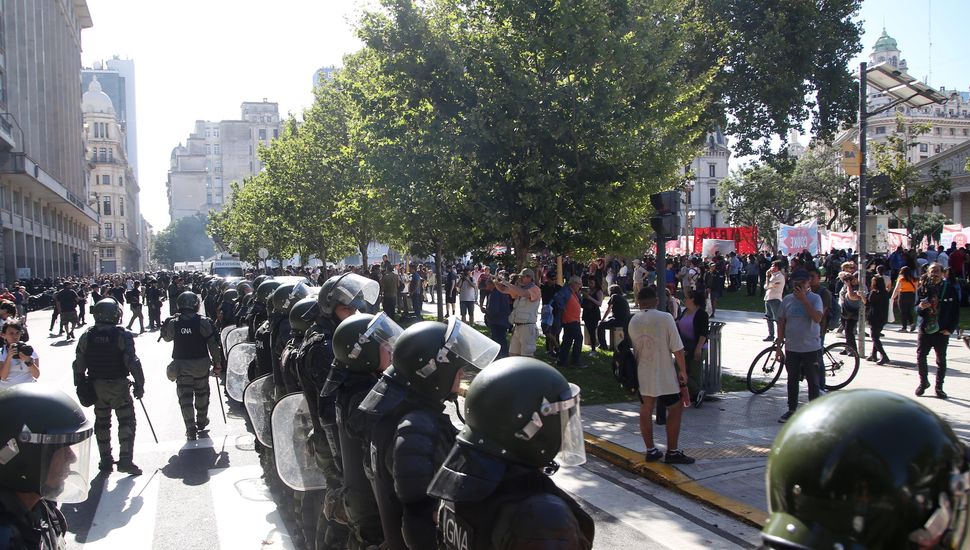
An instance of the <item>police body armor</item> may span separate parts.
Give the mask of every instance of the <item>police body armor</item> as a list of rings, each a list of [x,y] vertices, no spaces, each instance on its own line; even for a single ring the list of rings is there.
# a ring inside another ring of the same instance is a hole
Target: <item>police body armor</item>
[[[3,491],[0,495],[0,548],[18,549],[23,548],[47,550],[56,550],[65,547],[63,538],[67,529],[66,519],[54,502],[42,499],[36,505],[34,511],[21,513],[22,505],[13,492]]]
[[[124,329],[117,326],[94,325],[87,333],[87,346],[85,352],[85,362],[87,366],[88,375],[89,379],[114,379],[127,377],[129,373],[124,363],[124,358],[118,346],[119,339],[124,337]]]
[[[436,470],[444,461],[457,433],[448,416],[443,413],[444,407],[435,403],[421,402],[417,396],[406,394],[402,387],[396,389],[405,393],[397,406],[383,414],[378,410],[368,409],[367,398],[361,405],[362,410],[380,416],[371,432],[370,459],[374,475],[373,486],[380,514],[386,547],[392,550],[414,548],[435,548],[435,536],[427,527],[427,514],[434,514],[437,500],[427,495],[427,488]],[[423,460],[408,460],[410,455],[420,456],[427,455],[429,448],[433,449],[433,458],[430,465]],[[388,383],[385,375],[378,384]]]
[[[285,316],[273,314],[270,318],[270,353],[271,367],[277,389],[285,390],[287,385],[283,377],[282,366],[282,355],[285,345],[289,338],[289,321]]]
[[[264,321],[255,332],[255,343],[256,355],[255,368],[253,373],[251,379],[257,378],[272,373],[271,344],[270,346],[270,327],[268,321]]]
[[[174,343],[172,355],[173,359],[199,359],[208,357],[208,350],[206,344],[206,340],[201,334],[201,330],[202,318],[198,315],[179,315],[175,321],[174,326]]]
[[[286,389],[286,393],[302,391],[302,389],[297,371],[297,359],[298,353],[303,341],[302,334],[298,335],[293,335],[283,348],[280,361],[281,365],[280,374]]]
[[[375,419],[358,408],[376,381],[374,375],[351,372],[346,369],[333,368],[327,382],[340,380],[335,397],[335,415],[339,436],[344,478],[344,506],[351,524],[356,527],[355,537],[366,545],[378,545],[384,539],[379,511],[371,484],[374,477],[370,454],[370,432]]]

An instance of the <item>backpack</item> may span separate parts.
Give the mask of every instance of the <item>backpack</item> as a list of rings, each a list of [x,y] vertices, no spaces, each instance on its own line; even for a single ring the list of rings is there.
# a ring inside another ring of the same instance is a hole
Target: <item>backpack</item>
[[[828,312],[828,317],[826,321],[827,330],[835,330],[841,325],[841,307],[837,298],[833,297]]]
[[[632,341],[627,337],[625,337],[617,346],[617,351],[613,354],[612,365],[612,369],[614,377],[620,384],[622,388],[631,394],[637,394],[639,389],[638,374],[638,363],[632,347]]]

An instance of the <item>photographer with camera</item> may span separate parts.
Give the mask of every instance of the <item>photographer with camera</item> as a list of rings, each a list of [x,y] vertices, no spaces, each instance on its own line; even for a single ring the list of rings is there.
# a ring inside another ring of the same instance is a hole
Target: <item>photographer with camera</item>
[[[2,332],[2,349],[0,349],[0,390],[8,388],[18,384],[33,382],[40,376],[39,359],[34,349],[26,343],[19,340],[24,329],[19,322],[11,321],[3,325]]]

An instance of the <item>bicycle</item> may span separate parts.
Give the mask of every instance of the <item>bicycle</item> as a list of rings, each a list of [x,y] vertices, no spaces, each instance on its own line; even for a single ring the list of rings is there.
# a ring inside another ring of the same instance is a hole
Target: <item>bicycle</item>
[[[860,359],[857,353],[844,342],[835,342],[825,347],[822,356],[822,367],[825,371],[825,390],[830,391],[841,389],[848,385],[857,375],[860,363]],[[784,354],[779,358],[777,352],[778,346],[773,344],[759,353],[752,362],[748,372],[746,381],[749,391],[755,394],[762,394],[775,385],[779,379],[784,369]]]

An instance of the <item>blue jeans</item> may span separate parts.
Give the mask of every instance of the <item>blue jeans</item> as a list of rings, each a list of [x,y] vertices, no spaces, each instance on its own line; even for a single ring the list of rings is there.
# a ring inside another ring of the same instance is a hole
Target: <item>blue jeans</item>
[[[509,353],[508,332],[508,327],[503,325],[489,324],[488,326],[490,333],[490,337],[492,340],[500,345],[500,351],[497,359],[508,357]]]
[[[774,299],[764,301],[765,307],[765,316],[767,320],[768,326],[769,337],[774,337],[775,333],[775,328],[774,323],[778,318],[781,307],[781,300]]]
[[[820,341],[821,347],[818,353],[819,386],[820,391],[825,389],[825,379],[826,375],[824,365],[825,332],[823,331],[820,335]],[[823,319],[823,323],[825,322]]]
[[[580,364],[581,351],[584,338],[579,320],[574,322],[563,323],[563,337],[559,355],[558,365],[562,367],[566,367],[566,356],[570,354],[570,359],[573,366]]]

